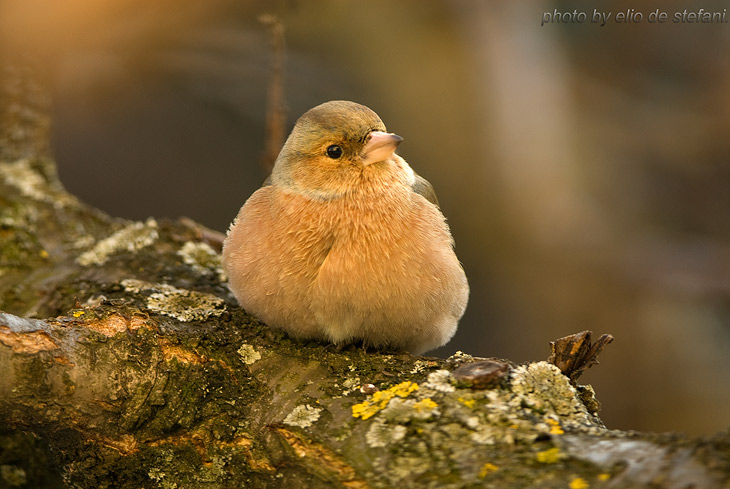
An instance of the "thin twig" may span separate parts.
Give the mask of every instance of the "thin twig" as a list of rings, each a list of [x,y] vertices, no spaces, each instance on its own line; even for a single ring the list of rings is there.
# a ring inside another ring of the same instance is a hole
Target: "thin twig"
[[[270,36],[270,43],[272,51],[271,74],[267,96],[266,131],[266,143],[264,152],[261,158],[261,164],[269,173],[272,168],[285,139],[286,110],[285,106],[284,83],[285,57],[285,44],[284,27],[281,21],[275,16],[271,14],[264,14],[259,17],[259,21],[269,28]]]

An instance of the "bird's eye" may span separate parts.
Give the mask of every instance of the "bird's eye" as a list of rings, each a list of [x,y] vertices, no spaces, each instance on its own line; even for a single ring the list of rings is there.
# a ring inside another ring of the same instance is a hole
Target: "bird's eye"
[[[337,145],[331,145],[326,149],[326,153],[329,158],[336,159],[340,158],[342,155],[343,151],[341,147]]]

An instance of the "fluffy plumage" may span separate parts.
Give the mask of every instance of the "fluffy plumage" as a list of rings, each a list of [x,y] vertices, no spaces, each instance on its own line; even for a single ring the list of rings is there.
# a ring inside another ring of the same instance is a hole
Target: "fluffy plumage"
[[[446,343],[453,335],[466,306],[469,291],[465,274],[453,250],[453,241],[430,184],[415,173],[395,151],[402,138],[388,132],[379,117],[370,108],[351,102],[334,100],[315,107],[300,117],[278,156],[270,179],[245,202],[229,231],[223,250],[223,263],[229,277],[229,286],[242,306],[270,326],[283,329],[294,337],[326,339],[337,344],[359,341],[371,346],[401,348],[418,354]]]

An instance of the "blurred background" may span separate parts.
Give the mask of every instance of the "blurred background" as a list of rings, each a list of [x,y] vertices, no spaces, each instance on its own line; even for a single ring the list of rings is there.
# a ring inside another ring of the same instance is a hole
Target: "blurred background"
[[[3,49],[42,62],[52,76],[54,103],[54,150],[63,182],[72,193],[113,215],[135,219],[188,216],[223,233],[245,200],[268,175],[261,161],[265,148],[266,100],[274,54],[270,29],[258,20],[262,14],[274,14],[285,28],[287,133],[298,116],[312,106],[331,99],[350,99],[370,106],[403,141],[398,152],[436,188],[472,288],[469,307],[453,342],[433,353],[444,357],[456,351],[528,361],[548,358],[550,340],[587,329],[617,338],[581,381],[593,384],[603,405],[602,418],[612,428],[710,434],[730,427],[730,41],[727,24],[648,24],[646,15],[657,8],[670,13],[687,8],[687,2],[675,0],[656,2],[606,1],[588,7],[585,1],[370,0],[362,3],[337,0],[205,0],[107,0],[103,2],[26,0],[0,2],[0,33]],[[589,20],[593,9],[614,13],[633,8],[645,14],[643,24],[540,24],[544,12],[587,11]],[[722,11],[727,2],[706,0],[704,9]]]

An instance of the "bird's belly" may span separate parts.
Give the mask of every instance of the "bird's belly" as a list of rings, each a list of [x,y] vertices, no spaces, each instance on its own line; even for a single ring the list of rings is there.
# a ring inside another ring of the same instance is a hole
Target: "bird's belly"
[[[320,338],[339,343],[361,340],[370,345],[399,347],[418,352],[438,346],[450,338],[465,307],[468,290],[463,271],[453,251],[451,237],[439,210],[422,199],[420,212],[409,212],[411,201],[390,203],[380,200],[371,206],[355,205],[346,209],[319,208],[312,201],[290,206],[276,213],[266,233],[248,238],[241,265],[247,271],[240,276],[239,302],[269,325],[283,329],[295,336]],[[354,216],[359,218],[344,220],[334,216]]]
[[[372,250],[342,243],[335,245],[322,263],[312,287],[312,309],[319,323],[337,331],[328,331],[334,340],[336,336],[347,337],[356,332],[351,329],[362,329],[371,324],[385,321],[392,316],[405,313],[406,296],[410,296],[407,285],[406,264],[399,250],[391,248],[381,256],[373,256]]]
[[[404,230],[391,229],[381,235],[370,233],[367,237],[335,243],[320,268],[311,290],[311,308],[314,319],[328,339],[338,343],[360,338],[369,344],[405,347],[419,340],[418,336],[432,333],[440,335],[443,327],[433,328],[443,315],[448,314],[446,302],[452,301],[449,290],[455,288],[451,280],[441,280],[446,266],[439,253],[432,253],[428,243],[418,242]],[[454,256],[454,265],[460,268]],[[447,252],[453,254],[448,246]]]

